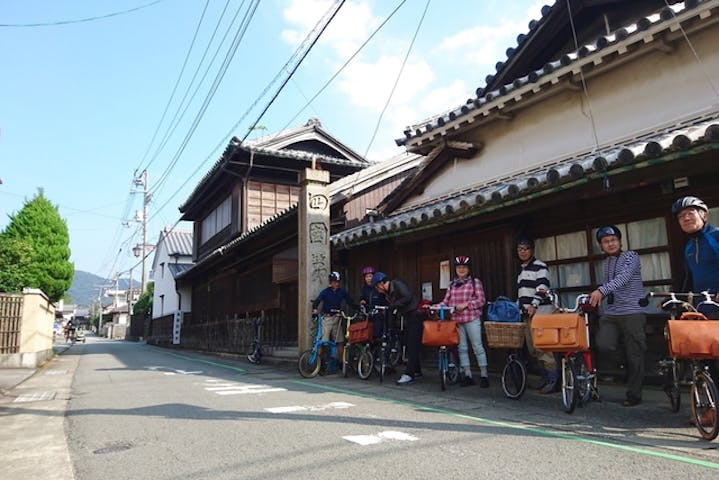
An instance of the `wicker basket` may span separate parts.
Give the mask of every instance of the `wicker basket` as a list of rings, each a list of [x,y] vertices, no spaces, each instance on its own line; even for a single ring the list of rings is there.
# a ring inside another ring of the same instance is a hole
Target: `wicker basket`
[[[521,322],[490,322],[488,321],[484,323],[488,347],[493,348],[509,348],[518,349],[523,347],[525,336],[524,334],[525,324]]]

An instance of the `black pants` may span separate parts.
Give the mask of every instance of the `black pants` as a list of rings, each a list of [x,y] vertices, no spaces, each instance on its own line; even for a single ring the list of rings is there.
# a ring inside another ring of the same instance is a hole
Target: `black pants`
[[[405,320],[406,345],[407,363],[405,373],[412,376],[421,373],[421,360],[420,362],[422,343],[422,332],[424,315],[418,311],[413,311],[404,314]]]

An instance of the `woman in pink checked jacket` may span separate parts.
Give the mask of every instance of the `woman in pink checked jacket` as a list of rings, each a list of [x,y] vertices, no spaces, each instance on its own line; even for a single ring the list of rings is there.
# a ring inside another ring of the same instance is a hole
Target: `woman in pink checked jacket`
[[[454,258],[455,270],[457,277],[453,279],[447,290],[443,300],[437,306],[454,307],[452,318],[459,324],[460,340],[458,347],[460,364],[464,373],[461,386],[475,385],[471,370],[469,354],[469,343],[471,342],[473,351],[476,357],[480,371],[480,387],[486,389],[489,385],[486,352],[482,340],[482,330],[481,319],[482,309],[486,302],[482,281],[470,274],[471,260],[468,256],[461,255]]]

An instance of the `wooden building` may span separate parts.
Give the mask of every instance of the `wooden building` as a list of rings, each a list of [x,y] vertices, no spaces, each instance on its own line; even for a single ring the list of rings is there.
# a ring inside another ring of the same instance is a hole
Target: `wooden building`
[[[397,144],[425,157],[418,171],[379,205],[381,217],[333,235],[332,243],[338,257],[347,259],[347,268],[354,271],[368,262],[441,301],[446,285],[440,283],[443,264],[459,253],[473,257],[473,272],[483,280],[488,297],[516,296],[515,238],[522,233],[536,237],[536,256],[549,264],[552,286],[560,291],[564,302],[602,283],[601,256],[594,234],[598,226],[615,223],[624,232],[623,247],[640,252],[645,288],[663,290],[681,286],[683,237],[669,209],[674,200],[687,194],[700,196],[711,206],[719,206],[717,155],[719,144],[719,1],[676,2],[652,1],[591,1],[571,0],[544,7],[541,18],[531,23],[486,81],[466,103],[407,128]],[[648,363],[666,351],[661,333],[665,316],[650,307]],[[719,211],[716,207],[710,212],[716,224]]]

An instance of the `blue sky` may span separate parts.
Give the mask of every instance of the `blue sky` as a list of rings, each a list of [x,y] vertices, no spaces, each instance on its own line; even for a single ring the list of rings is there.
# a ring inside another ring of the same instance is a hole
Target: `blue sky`
[[[179,218],[178,207],[221,154],[232,135],[243,138],[282,81],[276,83],[252,106],[333,2],[325,0],[262,0],[258,5],[219,85],[200,118],[200,113],[232,39],[252,1],[227,0],[6,0],[0,7],[0,167],[0,230],[41,187],[68,224],[74,268],[109,278],[138,264],[131,251],[142,239],[133,213],[141,209],[142,195],[133,192],[133,174],[146,168],[153,196],[149,209],[148,243],[155,243],[163,227],[173,225]],[[539,18],[542,3],[535,0],[431,0],[396,89],[381,120],[376,138],[372,137],[428,0],[408,0],[329,86],[303,111],[306,104],[402,1],[398,0],[348,0],[259,123],[264,128],[249,139],[303,124],[311,117],[318,117],[329,132],[362,155],[376,162],[401,152],[394,142],[408,125],[463,104],[495,69],[532,18]],[[143,7],[134,11],[83,22],[65,23]],[[238,20],[231,26],[230,18],[239,10]],[[14,26],[40,23],[53,23],[49,26]],[[215,26],[219,25],[214,41],[209,43]],[[207,57],[199,63],[209,44]],[[225,43],[219,42],[229,29]],[[194,47],[189,49],[197,29]]]

